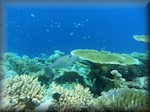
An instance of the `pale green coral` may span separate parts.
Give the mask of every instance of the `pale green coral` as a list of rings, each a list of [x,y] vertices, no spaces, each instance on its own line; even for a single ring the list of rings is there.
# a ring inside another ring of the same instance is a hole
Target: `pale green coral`
[[[148,35],[133,35],[133,38],[138,41],[146,43],[150,43],[150,36]]]
[[[79,49],[71,51],[71,54],[79,57],[80,59],[87,60],[87,61],[99,64],[111,64],[126,65],[139,64],[140,62],[136,59],[135,59],[130,56],[126,54],[110,53],[112,52],[105,51],[101,51],[86,49]]]
[[[103,95],[99,97],[94,101],[98,102],[96,103],[97,108],[102,109],[105,111],[115,111],[113,112],[120,111],[147,111],[149,108],[149,99],[148,92],[144,90],[131,89],[127,88],[120,88],[118,89],[112,89],[107,92],[103,92],[102,94]]]
[[[1,104],[0,111],[22,111],[26,109],[34,109],[35,106],[39,104],[43,101],[44,101],[44,96],[45,94],[44,89],[44,84],[42,87],[38,81],[38,79],[27,75],[23,75],[19,76],[17,74],[17,76],[10,78],[4,80],[1,92],[2,92],[1,97]]]
[[[64,56],[65,53],[58,50],[55,50],[54,53],[55,54],[53,54],[48,57],[48,61],[51,63],[52,63],[59,58],[63,56]]]
[[[134,52],[130,54],[132,57],[143,60],[149,60],[150,52],[147,51],[146,53],[142,53]]]
[[[123,77],[122,79],[122,74],[120,74],[117,70],[113,70],[110,72],[113,76],[114,78],[113,82],[114,80],[114,84],[116,88],[125,87],[127,87],[126,81]]]
[[[108,84],[111,88],[115,88],[113,87],[118,88],[122,88],[126,87],[130,88],[143,89],[148,89],[148,78],[150,77],[137,77],[132,80],[133,81],[128,81],[124,78],[123,78],[121,73],[118,72],[118,70],[114,70],[110,71],[111,75],[112,73],[113,79],[103,76],[102,75],[103,80],[108,81],[106,82],[110,84]]]

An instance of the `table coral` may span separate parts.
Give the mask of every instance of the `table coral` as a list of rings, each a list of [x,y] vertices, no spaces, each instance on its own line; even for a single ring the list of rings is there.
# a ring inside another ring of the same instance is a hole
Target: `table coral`
[[[150,39],[149,41],[150,37],[149,35],[133,35],[133,38],[138,41],[146,43],[150,43]]]
[[[134,59],[134,58],[126,54],[113,53],[106,51],[100,51],[88,49],[79,49],[71,51],[71,53],[73,56],[77,56],[81,59],[86,60],[93,63],[100,64],[110,64],[125,65],[139,64],[141,63],[137,60],[139,59]]]
[[[44,100],[44,96],[45,94],[44,89],[45,85],[41,86],[37,78],[34,78],[30,76],[26,75],[18,75],[14,77],[12,77],[3,81],[2,91],[1,98],[1,105],[0,110],[3,111],[22,111],[26,109],[33,109]]]

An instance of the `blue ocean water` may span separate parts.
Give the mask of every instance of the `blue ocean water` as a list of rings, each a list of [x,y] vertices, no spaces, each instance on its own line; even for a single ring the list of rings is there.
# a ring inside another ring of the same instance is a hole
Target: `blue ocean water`
[[[147,44],[139,42],[133,39],[133,35],[144,35],[147,33],[146,12],[145,6],[135,6],[137,5],[115,7],[115,6],[110,7],[106,6],[72,6],[63,5],[55,6],[24,6],[14,5],[16,6],[8,5],[5,9],[4,14],[5,12],[5,25],[6,23],[5,32],[5,44],[6,52],[15,52],[21,55],[27,55],[31,57],[39,56],[42,53],[49,55],[55,51],[55,50],[59,50],[68,54],[75,49],[90,49],[103,50],[120,53],[145,52],[147,49]]]

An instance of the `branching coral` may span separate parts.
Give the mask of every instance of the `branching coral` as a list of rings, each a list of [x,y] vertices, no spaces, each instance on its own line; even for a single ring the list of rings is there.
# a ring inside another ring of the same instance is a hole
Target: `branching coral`
[[[114,77],[114,83],[115,87],[119,88],[120,87],[127,87],[126,81],[123,77],[122,79],[122,74],[120,74],[117,70],[113,70],[110,72]]]
[[[103,92],[102,94],[103,95],[99,97],[94,101],[98,102],[95,104],[97,104],[97,108],[102,109],[104,109],[106,111],[116,111],[114,112],[119,111],[146,111],[148,110],[148,106],[149,100],[148,102],[149,97],[148,96],[148,92],[144,90],[131,89],[127,88],[120,88],[118,89],[112,89],[107,92]]]
[[[17,76],[4,80],[3,85],[1,97],[1,105],[0,110],[3,111],[16,111],[14,110],[21,111],[27,109],[35,109],[33,108],[44,100],[45,91],[44,93],[44,84],[42,87],[38,81],[38,79],[27,75],[23,75],[19,76],[17,74]]]
[[[50,105],[49,110],[49,111],[56,112],[69,112],[86,111],[91,111],[94,105],[93,104],[93,96],[90,91],[89,88],[85,88],[81,85],[79,84],[75,84],[73,87],[69,88],[65,88],[52,82],[51,87],[51,89],[52,93],[51,93],[53,98],[52,105]]]

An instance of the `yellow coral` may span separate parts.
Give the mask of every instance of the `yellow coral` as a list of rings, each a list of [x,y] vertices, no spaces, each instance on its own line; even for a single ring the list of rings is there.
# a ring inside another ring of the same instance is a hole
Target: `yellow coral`
[[[44,97],[45,91],[44,93],[44,89],[45,85],[41,86],[37,78],[34,78],[30,76],[26,75],[20,75],[22,76],[17,75],[17,76],[9,78],[9,79],[4,80],[4,85],[2,89],[2,97],[1,95],[2,100],[1,103],[2,103],[1,108],[0,106],[0,110],[7,111],[14,110],[21,111],[27,109],[27,108],[32,109],[38,104],[42,102]],[[2,102],[6,102],[4,103],[3,104]]]

